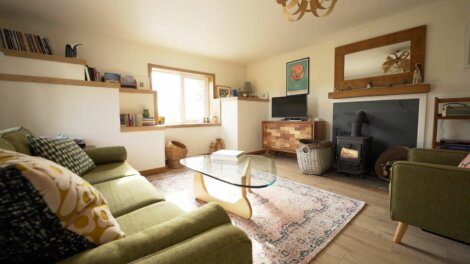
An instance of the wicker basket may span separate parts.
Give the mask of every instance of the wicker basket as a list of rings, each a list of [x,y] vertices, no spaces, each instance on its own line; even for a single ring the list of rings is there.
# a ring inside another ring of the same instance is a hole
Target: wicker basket
[[[333,161],[333,146],[332,142],[328,141],[314,141],[306,139],[299,140],[299,145],[296,151],[298,164],[300,169],[302,173],[306,174],[310,174],[321,175],[330,169]]]
[[[165,150],[165,154],[168,161],[168,167],[173,168],[179,168],[183,166],[180,164],[180,160],[185,157],[186,157],[188,151],[185,145],[182,143],[178,141],[171,141],[166,145]]]

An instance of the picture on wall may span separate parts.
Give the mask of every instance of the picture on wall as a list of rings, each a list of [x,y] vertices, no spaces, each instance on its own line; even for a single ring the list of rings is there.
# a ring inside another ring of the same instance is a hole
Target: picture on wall
[[[286,65],[286,95],[288,96],[290,95],[309,94],[309,57],[301,59],[294,61],[288,62]]]
[[[218,85],[216,88],[217,93],[217,97],[215,98],[223,98],[231,96],[232,91],[231,87]]]

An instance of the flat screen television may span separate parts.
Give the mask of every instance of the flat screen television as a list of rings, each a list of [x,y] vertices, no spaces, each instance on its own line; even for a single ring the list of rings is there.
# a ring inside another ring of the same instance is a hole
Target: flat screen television
[[[296,96],[276,97],[272,97],[272,118],[288,118],[301,119],[307,117],[307,95],[294,95]]]

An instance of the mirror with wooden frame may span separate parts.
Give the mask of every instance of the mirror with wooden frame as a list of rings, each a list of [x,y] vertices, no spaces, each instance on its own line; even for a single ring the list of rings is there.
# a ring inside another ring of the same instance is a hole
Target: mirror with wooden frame
[[[426,31],[426,25],[417,27],[369,39],[335,48],[335,92],[358,89],[364,89],[369,85],[373,87],[387,87],[395,85],[403,85],[412,83],[415,66],[418,64],[423,78],[425,57]]]

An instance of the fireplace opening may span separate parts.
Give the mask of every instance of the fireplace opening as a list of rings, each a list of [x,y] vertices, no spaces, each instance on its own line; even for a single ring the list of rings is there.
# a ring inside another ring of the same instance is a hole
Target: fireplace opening
[[[333,127],[332,136],[333,142],[336,146],[336,161],[335,163],[337,172],[341,173],[334,177],[370,186],[378,186],[386,188],[386,185],[382,179],[375,175],[375,164],[380,155],[389,148],[396,146],[403,146],[409,148],[414,148],[417,144],[419,108],[419,99],[395,99],[391,100],[360,101],[350,102],[335,102],[333,105]],[[351,175],[358,174],[366,177],[345,177],[344,174]]]

